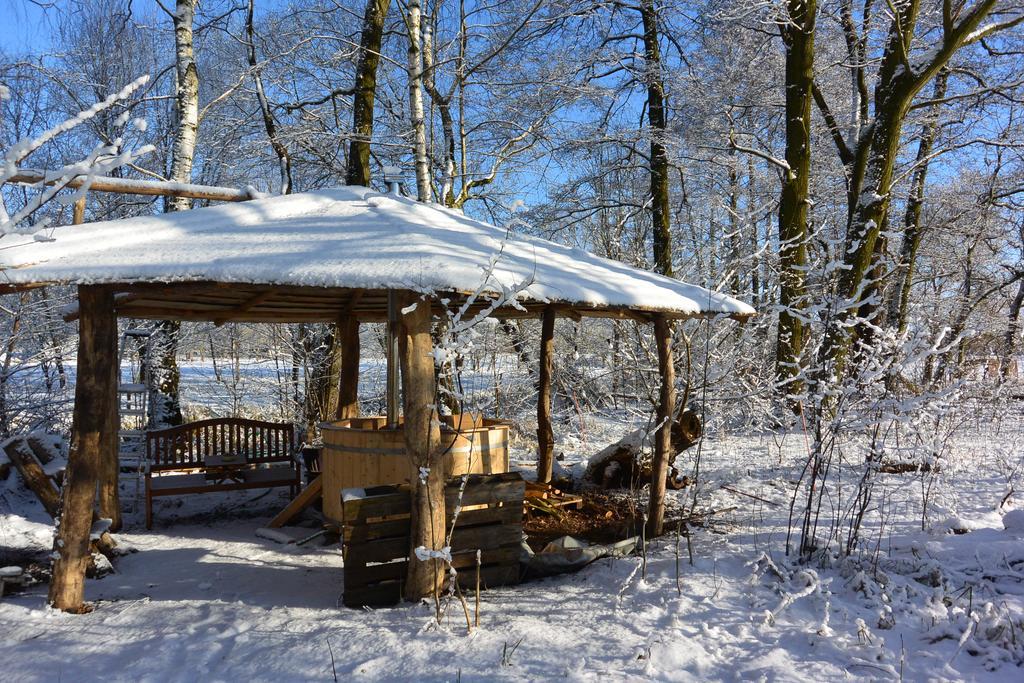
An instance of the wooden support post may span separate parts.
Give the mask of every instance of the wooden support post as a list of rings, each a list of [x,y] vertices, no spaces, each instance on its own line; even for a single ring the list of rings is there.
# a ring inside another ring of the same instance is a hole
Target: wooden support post
[[[84,594],[85,571],[90,557],[90,536],[97,485],[105,458],[104,449],[109,447],[110,411],[117,406],[117,338],[113,291],[103,286],[78,286],[78,295],[80,306],[79,337],[74,413],[70,454],[62,492],[61,513],[55,546],[57,558],[54,562],[48,601],[54,608],[70,612],[85,611]]]
[[[401,320],[400,319],[398,293],[394,291],[389,291],[387,305],[386,344],[386,388],[385,386],[387,428],[397,428],[399,423],[399,341]]]
[[[418,560],[415,550],[420,547],[436,551],[445,545],[445,475],[439,449],[440,431],[436,408],[436,385],[432,352],[430,303],[411,293],[402,299],[399,335],[404,416],[404,434],[407,453],[420,474],[412,484],[411,542],[405,593],[406,599],[415,601],[435,594],[440,588],[443,577],[443,563],[438,559]]]
[[[339,374],[339,388],[336,418],[340,420],[357,417],[359,413],[358,392],[360,353],[359,320],[353,315],[347,315],[339,319],[337,333],[339,342],[341,346],[341,366]]]
[[[671,440],[672,422],[675,411],[675,373],[672,352],[672,328],[663,314],[654,315],[654,327],[661,382],[657,418],[659,427],[655,435],[655,448],[652,466],[651,487],[646,533],[647,538],[652,538],[663,534],[664,503],[669,465],[672,449]]]
[[[553,368],[555,309],[549,306],[544,311],[542,321],[538,382],[537,428],[538,442],[537,481],[544,483],[550,482],[552,477],[554,442],[552,423],[551,388]]]

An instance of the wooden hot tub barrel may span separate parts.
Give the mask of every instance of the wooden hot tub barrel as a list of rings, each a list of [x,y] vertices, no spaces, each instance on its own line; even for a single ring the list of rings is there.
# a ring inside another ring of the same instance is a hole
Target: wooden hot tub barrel
[[[403,428],[385,429],[386,417],[362,417],[320,424],[324,447],[321,453],[321,468],[323,484],[323,513],[329,520],[342,521],[341,489],[408,483],[419,475],[406,454]],[[508,424],[503,421],[467,415],[442,416],[441,447],[447,450],[445,460],[446,478],[463,474],[492,474],[508,472]]]

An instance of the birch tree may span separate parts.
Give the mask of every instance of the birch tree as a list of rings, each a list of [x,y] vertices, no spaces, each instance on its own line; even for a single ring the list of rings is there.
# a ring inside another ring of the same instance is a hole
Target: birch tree
[[[193,27],[196,0],[177,0],[174,12],[170,14],[175,36],[175,126],[168,179],[173,182],[191,183],[199,121],[199,76],[195,59]],[[156,388],[149,398],[154,424],[177,425],[183,422],[180,398],[180,371],[177,360],[178,345],[181,329],[181,322],[168,320],[160,322],[157,328],[158,342],[154,347],[156,357],[151,366],[155,376],[150,384]],[[191,200],[183,197],[166,197],[165,209],[168,213],[191,209]]]
[[[423,202],[431,202],[433,197],[428,153],[423,91],[422,15],[420,0],[409,0],[405,19],[408,41],[407,54],[408,92],[408,101],[412,141],[411,147],[414,159],[417,194],[417,200]]]

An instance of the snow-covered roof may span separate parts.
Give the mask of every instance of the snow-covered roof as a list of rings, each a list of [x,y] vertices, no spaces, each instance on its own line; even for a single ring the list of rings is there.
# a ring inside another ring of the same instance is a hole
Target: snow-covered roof
[[[563,304],[584,314],[610,310],[662,312],[677,317],[723,313],[740,317],[754,314],[752,307],[731,297],[546,240],[515,234],[470,218],[457,211],[359,187],[342,187],[173,213],[55,228],[48,243],[13,234],[0,239],[0,284],[25,285],[40,283],[91,284],[200,283],[379,291],[399,288],[459,293],[516,291],[518,299],[529,304]]]

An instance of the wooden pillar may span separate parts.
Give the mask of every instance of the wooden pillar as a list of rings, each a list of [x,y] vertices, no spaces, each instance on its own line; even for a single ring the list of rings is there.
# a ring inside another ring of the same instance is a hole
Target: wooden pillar
[[[117,411],[117,335],[113,293],[110,289],[99,286],[80,286],[78,290],[80,309],[75,401],[70,454],[62,491],[61,512],[55,545],[56,552],[48,601],[54,608],[71,612],[84,612],[84,589],[85,573],[90,555],[90,536],[97,486],[105,462],[109,462],[110,443],[116,444],[116,431],[110,436],[111,414]]]
[[[658,429],[655,436],[649,507],[646,531],[648,539],[663,533],[664,512],[664,503],[671,451],[671,430],[675,407],[675,373],[672,352],[672,329],[665,315],[654,315],[654,327],[661,382],[657,415]]]
[[[409,566],[405,591],[407,600],[415,600],[432,595],[439,589],[443,578],[443,564],[437,559],[422,561],[417,558],[416,548],[436,550],[444,546],[445,528],[444,474],[439,455],[440,432],[436,412],[436,389],[431,336],[431,317],[429,303],[410,293],[399,302],[402,313],[397,327],[401,368],[405,439],[407,453],[420,475],[412,484],[411,544]]]
[[[440,431],[436,410],[436,386],[432,352],[430,303],[411,293],[402,299],[398,335],[403,397],[405,445],[408,455],[420,474],[412,484],[411,541],[405,596],[409,600],[417,600],[432,595],[440,588],[443,577],[443,563],[437,559],[419,560],[416,549],[438,550],[445,545],[445,506],[444,493],[445,479],[439,446]]]
[[[336,419],[356,418],[359,414],[358,391],[360,358],[359,320],[353,315],[342,316],[337,323],[337,337],[341,346],[341,365],[339,373],[339,386]]]
[[[551,481],[553,466],[554,439],[552,424],[551,387],[553,368],[555,309],[548,307],[543,312],[539,362],[537,418],[538,453],[537,468],[537,481],[546,483]]]
[[[119,433],[121,424],[118,398],[118,360],[116,315],[113,316],[113,361],[111,365],[113,376],[110,382],[111,389],[109,394],[105,395],[103,404],[104,426],[100,433],[100,465],[98,493],[98,517],[111,520],[110,531],[116,532],[122,529],[122,516],[119,496],[120,452],[120,442]]]
[[[399,421],[399,384],[400,380],[399,369],[399,342],[401,321],[399,296],[398,292],[389,290],[388,294],[385,350],[386,360],[386,384],[385,391],[387,424],[387,428],[397,428]]]

